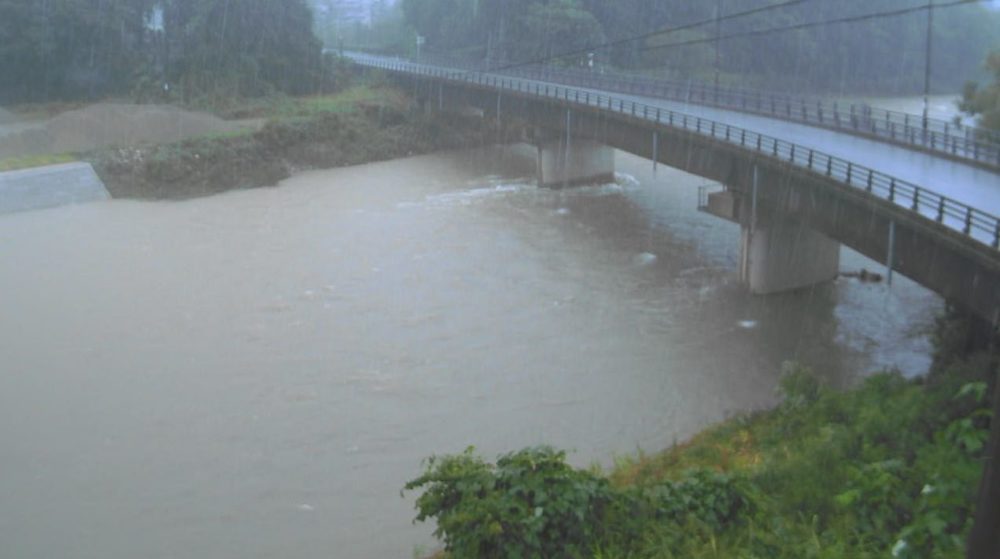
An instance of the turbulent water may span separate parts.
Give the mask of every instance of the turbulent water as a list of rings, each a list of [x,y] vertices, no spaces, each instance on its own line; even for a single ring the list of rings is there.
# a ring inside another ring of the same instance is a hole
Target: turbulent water
[[[411,526],[413,496],[399,497],[401,485],[419,472],[422,457],[476,446],[487,456],[541,442],[573,450],[574,464],[609,463],[615,454],[660,449],[729,414],[773,404],[781,363],[791,358],[812,365],[838,385],[883,366],[918,374],[928,365],[926,331],[940,303],[936,297],[900,278],[892,287],[849,281],[771,298],[751,298],[735,280],[739,228],[696,211],[698,179],[618,153],[618,183],[563,191],[539,190],[531,182],[534,161],[519,149],[486,149],[299,175],[276,187],[169,204],[116,201],[0,217],[0,556],[14,558],[248,558],[405,557],[432,544],[429,526]],[[878,266],[844,250],[844,269]]]

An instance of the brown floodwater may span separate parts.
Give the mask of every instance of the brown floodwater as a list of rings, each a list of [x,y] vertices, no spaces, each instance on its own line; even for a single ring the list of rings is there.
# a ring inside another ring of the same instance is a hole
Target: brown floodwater
[[[735,279],[739,228],[696,211],[698,179],[619,152],[617,183],[562,191],[536,189],[530,149],[488,148],[296,175],[278,186],[180,202],[111,201],[0,217],[0,557],[81,559],[406,557],[433,544],[430,525],[411,525],[413,496],[399,497],[402,484],[419,473],[422,457],[476,446],[487,457],[541,442],[568,449],[575,465],[610,464],[616,455],[662,448],[734,413],[773,405],[782,361],[801,360],[840,386],[883,366],[919,375],[929,363],[927,333],[940,300],[901,277],[892,287],[849,280],[771,298],[750,297]],[[845,249],[844,270],[879,266]]]

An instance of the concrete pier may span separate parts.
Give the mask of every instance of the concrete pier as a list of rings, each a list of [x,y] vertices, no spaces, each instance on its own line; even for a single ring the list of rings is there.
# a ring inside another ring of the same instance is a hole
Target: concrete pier
[[[570,138],[568,143],[565,139],[543,142],[538,145],[538,186],[557,188],[585,184],[614,182],[614,152],[611,147],[589,140]]]
[[[740,262],[740,278],[754,294],[763,295],[803,288],[833,280],[838,276],[840,260],[840,244],[813,229],[791,220],[776,220],[768,223],[742,227]]]

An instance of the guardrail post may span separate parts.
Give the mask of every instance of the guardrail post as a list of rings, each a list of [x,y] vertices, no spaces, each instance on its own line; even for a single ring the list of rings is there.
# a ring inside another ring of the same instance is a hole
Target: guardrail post
[[[996,249],[1000,248],[1000,221],[997,221],[995,228],[995,232],[994,239],[992,244],[992,248]]]
[[[873,175],[874,171],[870,169],[869,170],[867,178],[866,191],[870,193],[872,192],[873,184]]]
[[[912,207],[912,210],[919,212],[919,206],[920,194],[921,188],[917,187],[914,192]]]
[[[972,207],[967,207],[966,212],[965,225],[963,230],[966,235],[969,235],[971,231],[972,219],[972,214],[973,210]]]
[[[658,156],[659,151],[658,144],[658,131],[654,130],[653,135],[652,157],[653,161],[653,170],[655,175],[657,170]]]
[[[790,161],[794,163],[795,159],[795,144],[791,144],[790,157]]]
[[[892,202],[896,201],[895,200],[896,186],[896,180],[895,178],[891,178],[890,183],[889,201]]]
[[[807,165],[808,169],[812,170],[813,166],[814,154],[814,150],[810,149],[808,153],[808,158]]]
[[[852,170],[853,168],[852,163],[848,162],[847,167],[847,174],[846,181],[848,185],[851,185],[852,174]]]
[[[826,174],[828,177],[832,176],[832,156],[827,155],[828,160]]]
[[[757,136],[756,149],[758,151],[762,151],[762,136],[758,134]]]
[[[895,254],[895,222],[890,220],[889,224],[887,256],[887,261],[886,265],[887,269],[887,283],[891,286],[893,277]]]
[[[741,146],[745,146],[746,132],[746,130],[745,129],[741,129],[741,142],[740,140]]]
[[[936,222],[942,223],[943,221],[945,210],[945,206],[946,202],[944,197],[941,197],[939,202]]]

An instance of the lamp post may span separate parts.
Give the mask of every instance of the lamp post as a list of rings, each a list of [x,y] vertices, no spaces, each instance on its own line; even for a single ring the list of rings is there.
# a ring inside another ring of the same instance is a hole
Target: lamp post
[[[933,35],[934,5],[933,0],[928,0],[927,9],[926,51],[925,58],[924,92],[923,109],[923,126],[925,141],[928,127],[929,113],[930,78],[933,47]]]
[[[722,0],[717,0],[715,12],[715,37],[716,35],[715,46],[714,75],[714,92],[715,102],[718,103],[720,72],[720,62],[721,58],[720,53]]]

